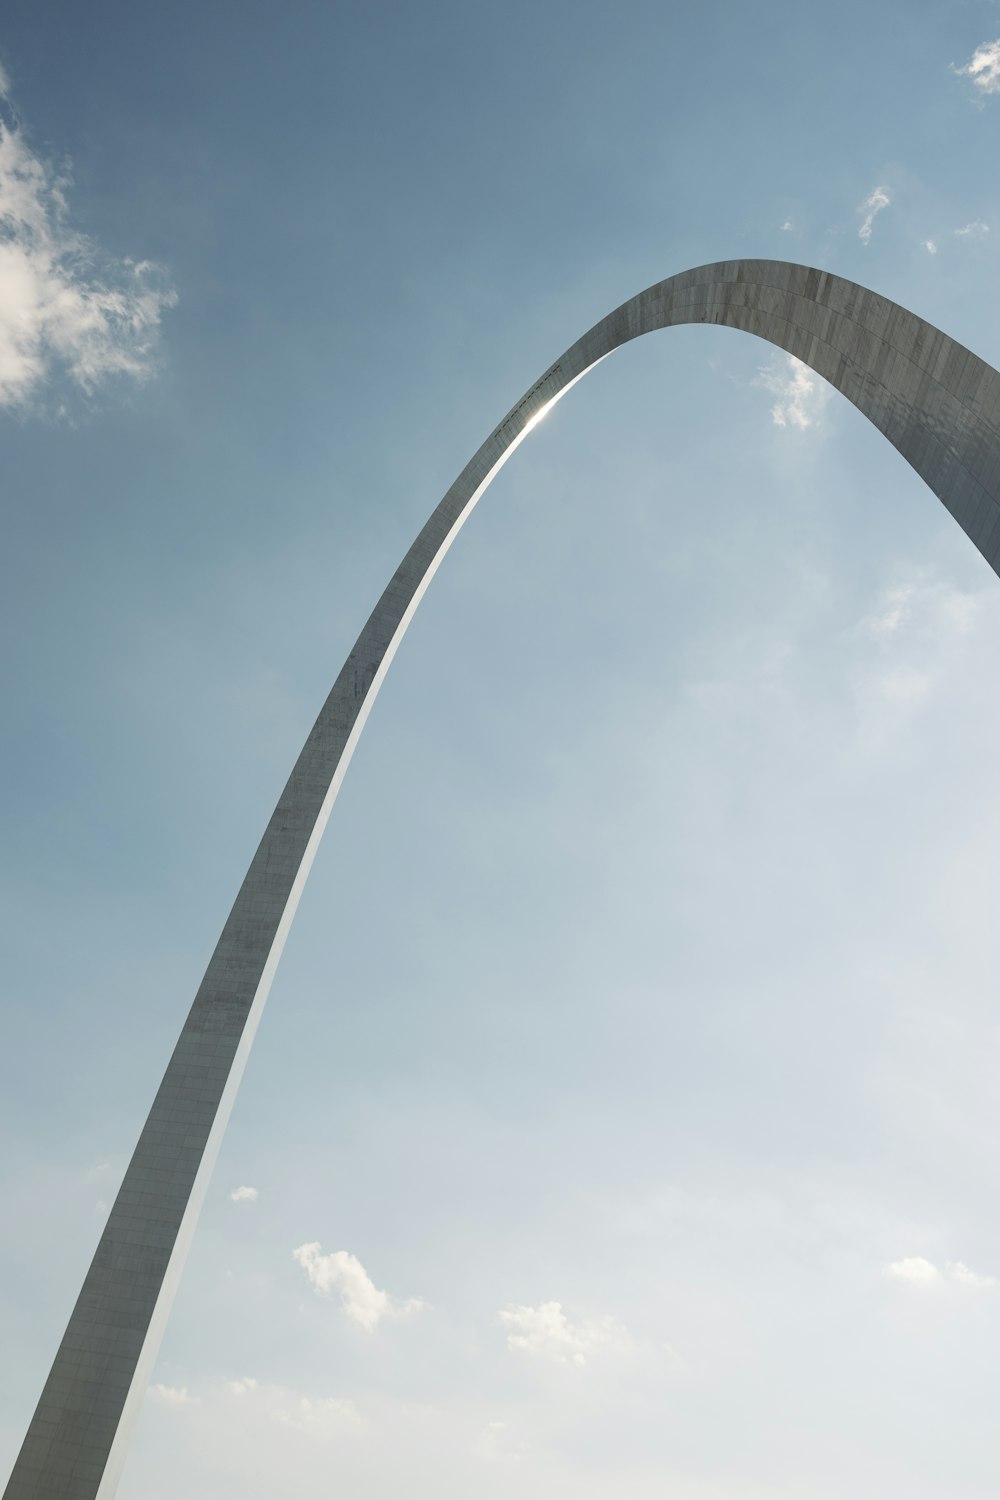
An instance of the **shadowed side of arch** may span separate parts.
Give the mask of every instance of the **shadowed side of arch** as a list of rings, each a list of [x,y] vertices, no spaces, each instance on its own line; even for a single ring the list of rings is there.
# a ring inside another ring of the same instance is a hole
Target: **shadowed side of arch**
[[[599,360],[642,334],[681,324],[710,323],[745,330],[786,351],[824,377],[863,412],[917,471],[997,572],[1000,564],[1000,374],[939,330],[881,296],[826,272],[781,262],[731,261],[700,267],[658,283],[625,303],[580,338],[526,393],[485,441],[436,508],[393,576],[349,655],[292,771],[245,878],[181,1033],[107,1223],[4,1495],[6,1500],[109,1500],[117,1486],[130,1427],[145,1387],[233,1100],[294,912],[346,769],[382,680],[427,585],[479,496],[541,415]]]

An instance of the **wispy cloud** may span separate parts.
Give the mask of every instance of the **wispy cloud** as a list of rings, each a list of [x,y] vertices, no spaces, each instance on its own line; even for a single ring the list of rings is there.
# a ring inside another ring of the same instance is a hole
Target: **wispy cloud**
[[[981,603],[979,596],[963,592],[940,580],[921,576],[884,589],[871,611],[860,620],[860,630],[883,643],[900,632],[902,627],[911,624],[920,629],[926,637],[938,641],[947,636],[963,635],[973,628]]]
[[[772,422],[781,427],[792,426],[804,430],[816,425],[830,394],[830,386],[793,355],[786,355],[759,370],[753,382],[755,386],[766,390],[777,398],[771,408]]]
[[[535,1357],[562,1364],[584,1365],[592,1355],[612,1350],[622,1351],[631,1346],[623,1326],[613,1319],[570,1321],[559,1301],[548,1301],[534,1307],[511,1305],[498,1314],[498,1321],[508,1329],[507,1344],[509,1348]]]
[[[928,253],[935,256],[938,252],[938,248],[936,242],[930,239],[924,240],[924,246]]]
[[[360,1427],[360,1419],[356,1406],[350,1399],[333,1397],[318,1398],[288,1393],[278,1388],[270,1410],[272,1419],[298,1432],[322,1438],[337,1436]]]
[[[950,1277],[961,1284],[974,1289],[987,1289],[996,1287],[998,1283],[997,1278],[991,1275],[975,1272],[961,1262],[948,1263],[947,1270]]]
[[[113,377],[143,380],[152,370],[162,314],[176,299],[158,268],[149,262],[115,258],[100,251],[94,243],[72,227],[69,214],[67,176],[31,149],[8,104],[0,106],[0,407],[23,409],[36,399],[46,383],[60,377],[85,394],[91,394]],[[0,68],[0,100],[9,101],[9,80]]]
[[[150,1394],[158,1401],[167,1406],[179,1407],[193,1404],[194,1400],[189,1394],[186,1387],[173,1387],[162,1384],[155,1384],[150,1387]]]
[[[980,220],[975,221],[971,221],[961,228],[957,228],[953,231],[956,236],[961,237],[981,239],[986,237],[989,233],[989,226]]]
[[[891,201],[884,187],[877,186],[861,206],[860,210],[865,216],[859,229],[859,237],[866,246],[871,239],[875,217],[885,208],[889,206]]]
[[[922,1256],[905,1258],[884,1266],[883,1273],[889,1278],[918,1286],[927,1287],[939,1284],[949,1280],[965,1287],[978,1290],[994,1288],[998,1285],[997,1277],[975,1272],[962,1262],[948,1262],[943,1271]]]
[[[520,1462],[524,1456],[525,1450],[524,1444],[513,1435],[507,1422],[500,1420],[492,1420],[483,1428],[476,1446],[476,1453],[488,1463],[500,1463],[515,1464]]]
[[[781,224],[780,229],[784,232],[792,232],[794,228],[793,222],[789,219],[787,219]]]
[[[975,87],[984,94],[994,94],[1000,92],[1000,39],[984,43],[977,47],[968,63],[962,67],[953,67],[954,73],[970,77]]]
[[[935,687],[948,678],[956,651],[964,649],[962,642],[975,627],[981,604],[981,597],[958,590],[946,581],[920,574],[883,590],[851,632],[863,649],[852,675],[861,738],[872,747],[889,744],[902,725],[927,701]]]
[[[878,640],[894,634],[911,616],[918,594],[918,585],[913,582],[888,588],[871,613],[864,618],[861,626]]]
[[[256,1202],[258,1199],[258,1188],[251,1186],[241,1185],[230,1192],[230,1198],[234,1203],[243,1202]]]
[[[335,1289],[339,1291],[343,1308],[348,1317],[370,1332],[386,1317],[406,1317],[420,1310],[424,1304],[420,1298],[400,1300],[377,1288],[358,1259],[347,1251],[336,1251],[323,1256],[319,1242],[303,1244],[292,1252],[294,1258],[305,1270],[310,1282],[318,1294],[327,1295]]]
[[[275,1383],[258,1382],[255,1378],[246,1377],[226,1383],[226,1391],[241,1403],[241,1410],[256,1421],[267,1419],[316,1439],[329,1439],[343,1436],[361,1427],[361,1418],[355,1403],[348,1398],[307,1395]]]
[[[256,1379],[252,1377],[244,1377],[237,1380],[227,1382],[227,1388],[233,1395],[242,1396],[254,1391],[258,1388],[258,1383]]]

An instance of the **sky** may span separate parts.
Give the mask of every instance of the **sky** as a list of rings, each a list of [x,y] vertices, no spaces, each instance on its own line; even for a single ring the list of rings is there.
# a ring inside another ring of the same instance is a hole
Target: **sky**
[[[995,889],[1000,871],[996,576],[905,463],[845,400],[763,342],[701,326],[645,338],[603,362],[530,434],[468,522],[415,616],[355,755],[287,946],[216,1170],[119,1491],[120,1500],[396,1500],[606,1500],[993,1499],[1000,1481],[995,1422],[1000,1340]],[[139,1129],[236,890],[301,743],[369,610],[427,514],[502,414],[584,330],[645,285],[699,263],[748,255],[802,261],[874,287],[1000,366],[1000,6],[986,0],[569,4],[231,3],[7,2],[0,17],[0,359],[3,1044],[0,1049],[0,1477],[12,1464]]]

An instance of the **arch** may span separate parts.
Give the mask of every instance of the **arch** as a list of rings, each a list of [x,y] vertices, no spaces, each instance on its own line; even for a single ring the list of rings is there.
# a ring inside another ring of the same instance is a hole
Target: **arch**
[[[243,1069],[294,913],[337,793],[377,692],[421,597],[465,520],[495,474],[548,408],[600,360],[635,337],[679,324],[714,323],[750,332],[803,361],[853,402],[891,442],[937,495],[996,572],[1000,572],[1000,373],[940,331],[888,299],[827,272],[783,262],[743,260],[706,265],[661,281],[629,300],[583,335],[537,380],[490,434],[439,503],[397,569],[360,634],[304,745],[249,868],[178,1040],[105,1228],[6,1490],[4,1500],[109,1500],[117,1486],[131,1425],[142,1397]]]

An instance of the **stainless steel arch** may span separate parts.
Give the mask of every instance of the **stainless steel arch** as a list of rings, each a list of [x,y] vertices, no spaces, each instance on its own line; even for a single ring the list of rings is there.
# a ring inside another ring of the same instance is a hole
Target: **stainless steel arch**
[[[117,1486],[131,1421],[141,1399],[242,1071],[303,886],[358,737],[396,649],[433,574],[480,495],[541,414],[600,359],[641,334],[680,324],[711,323],[746,330],[795,355],[847,396],[895,446],[938,496],[996,572],[1000,565],[1000,373],[917,316],[869,290],[822,271],[781,262],[745,260],[704,266],[667,279],[634,297],[592,328],[534,383],[482,445],[440,502],[390,581],[342,668],[288,780],[220,937],[135,1150],[4,1494],[6,1500],[81,1500],[112,1496]]]

